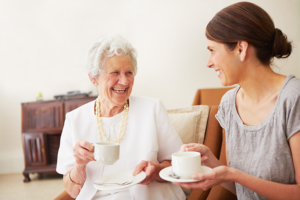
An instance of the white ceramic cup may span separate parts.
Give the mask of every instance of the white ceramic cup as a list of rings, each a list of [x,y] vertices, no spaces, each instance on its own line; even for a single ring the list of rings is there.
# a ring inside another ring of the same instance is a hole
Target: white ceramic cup
[[[201,154],[198,152],[178,152],[172,154],[172,168],[174,173],[181,178],[186,179],[191,179],[193,174],[200,172],[201,168]]]
[[[98,143],[94,143],[94,157],[96,161],[104,165],[113,165],[119,158],[119,151],[120,147],[119,143],[107,142],[100,142]]]

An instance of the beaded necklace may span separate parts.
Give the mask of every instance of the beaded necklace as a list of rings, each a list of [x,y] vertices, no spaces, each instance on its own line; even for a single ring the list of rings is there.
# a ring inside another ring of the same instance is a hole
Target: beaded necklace
[[[126,125],[128,114],[129,107],[128,104],[128,99],[126,102],[124,106],[124,107],[121,124],[118,136],[116,140],[112,141],[109,140],[104,132],[102,125],[100,113],[101,113],[100,106],[100,99],[99,96],[96,100],[96,116],[95,114],[96,120],[97,128],[100,141],[101,142],[102,142],[102,138],[101,135],[104,137],[105,141],[110,142],[120,143],[120,142],[123,137],[125,133]]]

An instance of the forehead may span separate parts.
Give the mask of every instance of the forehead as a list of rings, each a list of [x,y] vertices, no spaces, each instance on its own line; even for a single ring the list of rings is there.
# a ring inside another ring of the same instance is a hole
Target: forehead
[[[106,71],[121,70],[132,70],[133,68],[131,58],[129,55],[121,56],[113,55],[115,56],[106,59],[105,62],[105,69]]]
[[[222,44],[211,40],[207,40],[207,45],[208,49],[209,47],[213,48],[214,47],[218,47],[222,45]]]
[[[209,49],[217,50],[221,52],[231,52],[226,46],[224,43],[216,42],[211,40],[207,40],[207,49],[211,50]]]

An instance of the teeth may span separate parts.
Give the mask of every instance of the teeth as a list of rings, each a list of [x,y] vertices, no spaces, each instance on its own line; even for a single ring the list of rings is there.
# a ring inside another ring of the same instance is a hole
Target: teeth
[[[121,89],[113,88],[114,91],[118,93],[124,93],[126,89]]]
[[[219,69],[217,72],[217,75],[221,74],[220,73]]]

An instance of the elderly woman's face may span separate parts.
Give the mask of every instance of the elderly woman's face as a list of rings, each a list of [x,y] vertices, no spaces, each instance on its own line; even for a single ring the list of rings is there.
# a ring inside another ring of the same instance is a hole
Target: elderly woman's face
[[[115,106],[124,106],[125,102],[129,97],[132,91],[132,88],[134,83],[134,79],[132,63],[131,59],[129,55],[123,56],[118,56],[114,56],[106,59],[105,64],[104,72],[99,75],[97,79],[98,84],[98,88],[100,96],[104,101],[101,102],[107,103],[107,101]]]

